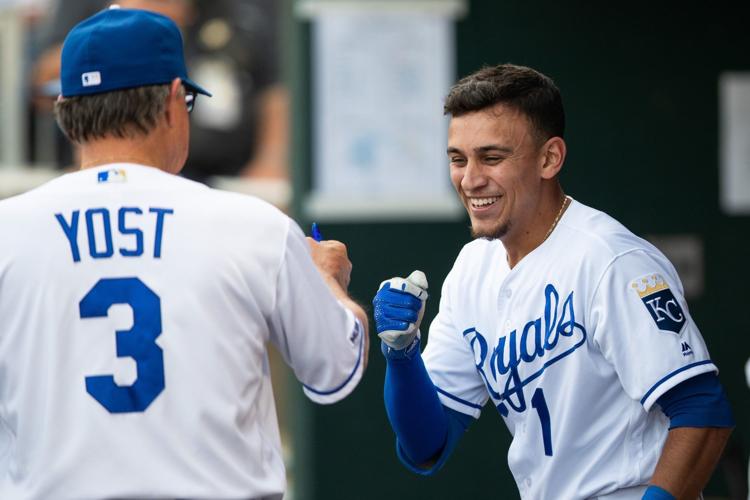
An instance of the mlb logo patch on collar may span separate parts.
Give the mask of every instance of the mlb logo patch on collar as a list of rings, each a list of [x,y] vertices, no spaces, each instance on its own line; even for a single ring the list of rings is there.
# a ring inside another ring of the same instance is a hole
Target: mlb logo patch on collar
[[[125,169],[110,169],[104,171],[98,172],[97,177],[97,183],[127,182],[127,173]]]
[[[671,291],[668,285],[661,275],[657,274],[651,274],[635,280],[630,284],[641,299],[659,329],[679,334],[686,321],[686,317],[678,302]]]

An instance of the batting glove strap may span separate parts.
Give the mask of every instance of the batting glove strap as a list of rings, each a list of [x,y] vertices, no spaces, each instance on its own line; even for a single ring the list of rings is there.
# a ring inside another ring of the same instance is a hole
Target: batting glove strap
[[[405,349],[395,349],[391,347],[384,341],[381,342],[381,351],[388,362],[410,361],[416,355],[420,355],[420,346],[421,344],[419,335],[417,335],[412,342]]]
[[[665,490],[659,487],[654,485],[650,485],[644,493],[642,500],[676,500],[675,497]]]

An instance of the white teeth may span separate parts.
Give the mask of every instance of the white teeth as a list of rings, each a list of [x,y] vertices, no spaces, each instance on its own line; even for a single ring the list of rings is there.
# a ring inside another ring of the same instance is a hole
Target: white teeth
[[[480,198],[472,198],[471,201],[472,206],[478,207],[482,207],[490,205],[496,202],[501,197],[497,196],[496,197]]]

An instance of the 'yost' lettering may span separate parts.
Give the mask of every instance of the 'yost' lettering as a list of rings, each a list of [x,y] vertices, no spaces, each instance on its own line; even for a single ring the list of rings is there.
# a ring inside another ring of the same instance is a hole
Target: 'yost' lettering
[[[81,262],[81,248],[93,259],[106,259],[118,255],[125,257],[140,257],[144,255],[161,258],[166,216],[174,214],[174,209],[151,207],[144,209],[137,207],[121,207],[117,210],[104,208],[91,208],[84,211],[75,210],[68,214],[56,213],[55,217],[69,245],[73,262]],[[144,234],[153,233],[153,248],[145,249]],[[86,234],[86,244],[81,241],[81,234]]]

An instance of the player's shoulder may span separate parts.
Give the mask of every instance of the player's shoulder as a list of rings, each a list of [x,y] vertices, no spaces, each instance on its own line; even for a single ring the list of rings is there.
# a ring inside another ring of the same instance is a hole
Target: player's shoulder
[[[565,237],[560,239],[558,249],[564,244],[566,251],[558,253],[561,259],[569,258],[567,264],[575,264],[567,267],[578,270],[586,269],[585,275],[618,280],[623,280],[628,283],[639,283],[644,279],[654,279],[660,277],[675,286],[679,293],[683,292],[677,271],[667,257],[650,242],[636,235],[615,219],[603,212],[574,201],[569,208],[569,216],[561,221]]]
[[[560,229],[563,236],[560,240],[570,249],[575,249],[576,253],[585,253],[590,259],[609,261],[621,255],[636,251],[642,251],[647,253],[658,252],[654,246],[644,239],[636,235],[615,218],[602,211],[595,209],[573,199],[570,205],[559,224]]]

